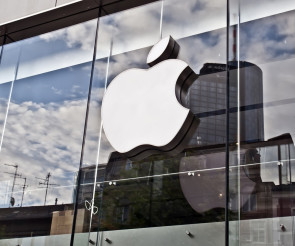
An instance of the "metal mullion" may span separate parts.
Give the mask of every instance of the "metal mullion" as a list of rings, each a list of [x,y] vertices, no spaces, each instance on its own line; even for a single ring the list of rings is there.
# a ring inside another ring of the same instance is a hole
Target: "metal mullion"
[[[229,246],[229,199],[230,201],[229,192],[229,112],[230,106],[229,102],[230,94],[229,86],[230,88],[229,78],[230,74],[229,69],[229,31],[230,25],[229,4],[229,0],[227,0],[226,15],[226,101],[225,99],[226,107],[226,147],[225,152],[226,150],[225,171],[225,193],[226,191],[225,204],[225,246]]]
[[[81,181],[81,175],[84,156],[84,152],[86,137],[88,121],[89,112],[90,108],[91,94],[93,79],[93,75],[94,73],[96,56],[97,46],[98,33],[99,25],[99,21],[101,14],[101,8],[102,10],[101,3],[98,9],[98,13],[97,22],[96,26],[95,39],[91,69],[90,80],[88,94],[86,111],[85,118],[84,128],[83,133],[83,137],[81,151],[79,169],[77,178],[76,193],[76,197],[74,205],[74,209],[73,220],[71,237],[70,242],[70,246],[73,246],[75,233],[77,215],[78,207],[79,194]]]

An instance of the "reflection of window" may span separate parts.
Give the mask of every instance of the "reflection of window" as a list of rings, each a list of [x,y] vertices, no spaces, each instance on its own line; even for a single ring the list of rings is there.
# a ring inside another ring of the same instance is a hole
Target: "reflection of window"
[[[202,170],[200,169],[206,169],[207,167],[206,162],[207,164],[207,159],[205,155],[200,155],[202,156],[199,156],[197,160],[198,160],[197,166],[198,164],[198,169]]]
[[[132,162],[128,159],[126,162],[125,170],[129,170],[133,168],[133,166]]]
[[[244,212],[255,211],[257,207],[257,199],[256,194],[243,194],[242,197],[242,205],[243,203],[242,211]]]
[[[127,222],[129,213],[129,206],[127,205],[125,206],[121,206],[116,208],[116,219],[118,224],[125,224],[123,223]]]
[[[85,182],[86,180],[89,181],[90,179],[90,183],[93,179],[94,177],[94,171],[88,171],[90,172],[86,172],[85,175]]]
[[[265,222],[263,221],[252,221],[251,224],[251,241],[257,243],[264,243],[266,242],[266,238],[265,231],[266,230],[265,226]]]
[[[244,245],[244,243],[247,243],[251,242],[251,222],[249,221],[243,221],[243,225],[242,225],[240,237],[241,239],[241,245]]]

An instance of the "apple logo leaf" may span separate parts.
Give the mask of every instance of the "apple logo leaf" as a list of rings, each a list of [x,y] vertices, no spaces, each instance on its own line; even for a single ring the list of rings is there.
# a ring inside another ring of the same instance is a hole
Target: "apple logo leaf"
[[[147,64],[151,67],[164,60],[177,58],[179,51],[180,47],[176,41],[170,36],[167,36],[159,41],[158,43],[153,46],[149,53],[147,57]]]
[[[103,123],[103,127],[107,138],[116,151],[123,154],[128,158],[139,160],[157,152],[172,154],[178,153],[184,149],[191,135],[195,130],[199,124],[200,120],[196,118],[188,108],[186,108],[185,97],[190,86],[198,77],[186,62],[178,59],[174,59],[178,56],[180,45],[170,36],[169,36],[156,43],[148,54],[147,63],[152,67],[148,69],[140,69],[134,68],[126,70],[115,77],[108,87],[103,99],[101,113]]]

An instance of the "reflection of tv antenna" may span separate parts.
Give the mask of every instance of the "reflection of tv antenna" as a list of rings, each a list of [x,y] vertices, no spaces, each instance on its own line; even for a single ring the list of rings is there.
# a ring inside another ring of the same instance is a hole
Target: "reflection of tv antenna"
[[[19,207],[22,207],[23,200],[24,196],[25,190],[28,186],[27,184],[26,186],[26,182],[27,178],[21,178],[24,179],[24,184],[22,186],[23,192],[22,193],[21,206]]]
[[[5,173],[14,175],[13,176],[13,182],[11,194],[9,207],[12,206],[14,206],[15,200],[13,196],[14,189],[15,183],[17,177],[19,178],[23,175],[19,174],[18,173],[18,165],[4,164],[4,165],[13,167],[15,168],[15,172],[13,173],[7,172],[3,172]]]
[[[46,187],[45,198],[44,203],[44,207],[46,204],[46,202],[47,194],[49,186],[57,186],[57,184],[50,184],[49,181],[51,176],[52,176],[50,172],[47,173],[49,174],[47,174],[45,179],[36,177],[36,179],[43,180],[43,182],[39,182],[39,185],[45,185]]]

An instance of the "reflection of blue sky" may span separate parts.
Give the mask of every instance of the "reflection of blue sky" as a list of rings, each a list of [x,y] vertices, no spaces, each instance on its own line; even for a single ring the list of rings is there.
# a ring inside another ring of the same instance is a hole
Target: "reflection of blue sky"
[[[240,52],[240,56],[241,60],[245,60],[253,62],[257,64],[262,63],[285,59],[289,59],[295,55],[295,43],[294,24],[295,22],[294,11],[270,17],[241,24],[240,29],[240,46],[241,44]]]
[[[294,24],[295,22],[294,11],[254,21],[249,22],[241,25],[241,59],[253,62],[261,68],[263,73],[263,102],[271,102],[286,99],[294,98],[294,93],[295,86],[294,82],[295,72],[294,74],[295,41]],[[293,125],[293,120],[295,116],[292,112],[293,103],[288,105],[267,107],[264,108],[264,118],[265,140],[285,133],[295,133]]]
[[[1,137],[3,129],[6,112],[7,108],[8,100],[11,84],[12,83],[7,83],[3,84],[0,84],[0,137]]]
[[[163,29],[163,36],[171,35],[175,38],[180,38],[189,36],[222,28],[226,26],[226,1],[220,0],[216,1],[196,0],[182,1],[173,0],[164,1]]]
[[[240,5],[241,10],[241,22],[244,22],[254,20],[265,17],[285,12],[295,9],[295,2],[292,0],[271,0],[273,1],[265,0],[260,0],[259,3],[255,0],[242,0],[244,1],[239,1]],[[235,8],[232,6],[231,8],[232,14],[233,16]],[[238,1],[230,1],[233,5],[238,3]]]
[[[90,76],[89,71],[90,63],[88,63],[43,74],[15,81],[12,95],[1,154],[1,163],[19,164],[19,173],[22,173],[28,180],[28,187],[25,204],[28,205],[42,205],[45,189],[41,187],[35,177],[45,178],[48,172],[52,172],[52,177],[51,182],[59,185],[59,187],[52,189],[48,198],[52,205],[56,196],[61,202],[66,203],[72,202],[72,193],[75,182],[75,177],[79,164],[84,121]],[[14,195],[18,203],[21,196],[21,187],[16,187]],[[11,180],[10,175],[2,174],[1,180]],[[9,87],[8,82],[0,86],[6,88],[6,92]],[[7,171],[11,171],[9,167],[3,167]],[[4,98],[7,98],[7,94],[2,92]],[[5,100],[3,100],[3,110],[5,107]]]
[[[68,67],[87,62],[92,60],[95,35],[96,20],[92,20],[87,22],[76,25],[38,36],[15,43],[9,44],[4,47],[0,70],[0,83],[1,83],[13,80],[14,77],[15,67],[20,56],[20,64],[18,74],[18,79],[29,77],[46,72]]]
[[[35,37],[22,42],[22,49],[25,55],[22,59],[22,63],[19,74],[19,78],[26,77],[90,61],[92,57],[93,46],[96,20],[90,21]],[[160,22],[161,2],[157,2],[121,12],[101,18],[98,39],[97,59],[108,56],[110,47],[111,39],[114,43],[113,48],[113,54],[117,54],[150,46],[160,39]],[[188,0],[184,1],[170,0],[164,1],[163,22],[163,36],[170,35],[177,39],[215,30],[225,27],[226,23],[226,5],[225,1],[215,0],[211,1],[203,0]],[[242,23],[255,19],[280,13],[294,9],[294,4],[292,0],[276,1],[264,1],[258,5],[251,2],[243,1],[242,5],[244,9],[242,13]],[[5,62],[7,66],[0,69],[0,82],[11,80],[14,69],[7,73],[10,67],[16,63]],[[15,59],[16,55],[11,55],[11,53],[19,43],[5,46],[6,51],[11,45],[10,56],[5,59]],[[142,21],[133,21],[138,18]]]
[[[56,102],[68,100],[76,100],[82,98],[86,98],[88,94],[88,89],[90,80],[89,75],[89,70],[87,69],[90,65],[90,63],[86,64],[78,65],[77,66],[63,69],[23,79],[15,81],[14,88],[12,97],[12,101],[16,103],[21,103],[27,101],[31,101],[35,103],[43,103]]]
[[[226,64],[226,29],[224,28],[196,35],[185,38],[179,40],[180,47],[179,59],[186,61],[195,72],[198,73],[205,63],[211,62],[214,63],[219,63]]]
[[[0,87],[0,100],[2,100],[6,101],[8,98],[11,84],[9,83],[4,83],[6,84],[1,84]]]
[[[65,42],[65,38],[61,38],[56,40],[53,41],[55,42],[48,42],[39,36],[28,39],[24,40],[21,45],[22,49],[21,63],[31,62],[37,60],[39,60],[43,58],[47,58],[55,54],[59,54],[67,51],[72,49],[74,51],[79,49],[82,47],[77,46],[77,45],[73,47],[68,47],[67,43]]]
[[[295,22],[294,11],[290,11],[285,13],[241,24],[240,35],[240,59],[254,63],[262,69],[263,77],[263,103],[273,102],[271,106],[265,103],[264,112],[264,124],[265,140],[272,138],[285,133],[290,133],[295,142],[294,117],[295,119],[294,109],[294,103],[288,103],[283,105],[279,104],[275,106],[276,102],[285,99],[294,99],[294,93],[295,87],[294,80],[295,74],[294,70],[295,60],[295,39],[294,24]],[[261,156],[261,177],[263,182],[273,182],[277,185],[279,185],[277,159],[277,147],[273,147],[273,151],[269,148],[262,149]],[[247,15],[247,8],[242,9],[241,17]],[[290,1],[288,7],[295,7]]]

